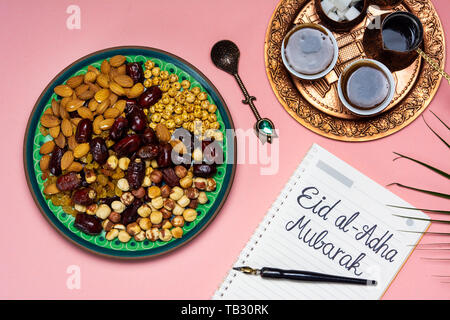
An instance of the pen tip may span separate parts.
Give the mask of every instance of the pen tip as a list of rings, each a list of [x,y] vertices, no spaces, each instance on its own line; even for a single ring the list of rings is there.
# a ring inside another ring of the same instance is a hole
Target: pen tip
[[[240,271],[240,267],[234,267],[231,269],[238,271]]]
[[[376,286],[377,285],[377,281],[375,280],[369,280],[368,279],[367,284],[370,285]]]

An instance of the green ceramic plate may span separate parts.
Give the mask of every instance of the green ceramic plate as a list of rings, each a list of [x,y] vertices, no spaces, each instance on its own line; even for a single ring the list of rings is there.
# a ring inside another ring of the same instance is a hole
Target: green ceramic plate
[[[227,197],[234,178],[236,158],[236,146],[235,139],[227,137],[225,129],[235,129],[230,114],[224,101],[215,87],[199,70],[179,57],[157,49],[145,47],[128,46],[111,48],[93,53],[78,60],[66,68],[53,79],[40,96],[35,105],[29,119],[24,141],[24,166],[29,188],[39,209],[51,224],[62,234],[71,241],[92,252],[111,257],[124,258],[139,258],[155,256],[169,252],[187,243],[200,233],[212,221],[219,211]],[[64,212],[61,207],[53,205],[50,200],[46,200],[43,193],[44,183],[39,165],[40,156],[39,147],[51,137],[42,135],[39,130],[41,114],[51,106],[51,100],[56,97],[53,91],[54,87],[65,82],[69,78],[75,75],[85,73],[89,65],[93,65],[99,68],[102,60],[119,54],[126,56],[129,62],[144,62],[149,59],[155,62],[162,70],[166,70],[179,76],[180,81],[186,79],[190,81],[193,86],[198,86],[208,93],[209,101],[218,105],[217,116],[224,138],[223,146],[225,159],[224,164],[217,167],[217,173],[215,177],[217,188],[214,192],[208,192],[209,203],[197,207],[198,217],[195,221],[185,224],[183,237],[166,242],[159,241],[153,242],[146,240],[139,243],[133,239],[125,244],[116,240],[106,241],[104,232],[96,236],[87,235],[73,227],[74,217]]]

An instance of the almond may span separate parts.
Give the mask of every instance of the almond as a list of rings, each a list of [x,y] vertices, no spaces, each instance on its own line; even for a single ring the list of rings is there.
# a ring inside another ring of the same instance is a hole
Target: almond
[[[61,123],[61,130],[64,135],[64,136],[68,137],[72,136],[73,132],[72,123],[67,119],[63,119]]]
[[[51,128],[59,125],[60,123],[60,119],[57,117],[53,115],[47,114],[43,114],[40,120],[41,125],[47,128]]]
[[[76,158],[80,158],[84,156],[89,152],[90,148],[89,143],[81,143],[76,146],[73,152],[74,157]]]
[[[67,80],[66,84],[73,89],[78,87],[79,86],[83,83],[84,75],[80,75],[72,77]]]
[[[78,123],[83,119],[79,117],[74,118],[70,119],[71,123],[76,127],[77,127]]]
[[[90,111],[95,112],[99,104],[96,100],[95,102],[95,99],[91,99],[89,102],[88,107]]]
[[[73,112],[75,111],[82,106],[83,106],[84,102],[83,100],[75,99],[74,99],[69,102],[68,102],[66,106],[66,110],[69,112]]]
[[[108,60],[105,59],[101,64],[100,70],[102,71],[100,72],[106,75],[110,72],[111,67],[108,61]]]
[[[93,118],[93,113],[86,107],[80,107],[77,111],[81,118],[86,119],[90,119],[92,121],[94,117]]]
[[[124,74],[122,75],[126,74],[126,65],[124,64],[120,66],[117,68],[117,73],[120,74]]]
[[[72,163],[74,159],[73,152],[69,150],[65,152],[61,159],[61,168],[62,170],[66,170]]]
[[[82,164],[78,162],[76,162],[74,161],[67,169],[68,172],[80,172],[83,168]]]
[[[114,82],[110,82],[110,87],[109,87],[111,91],[119,96],[123,96],[125,95],[125,91],[123,87],[122,87],[118,84]]]
[[[65,147],[66,141],[65,137],[61,132],[56,139],[54,139],[55,142],[58,147],[63,148]]]
[[[56,183],[55,183],[47,185],[44,189],[44,194],[49,195],[57,194],[61,191],[57,188]]]
[[[59,111],[60,113],[60,117],[63,119],[69,119],[70,117],[69,113],[68,112],[62,104],[61,102]]]
[[[108,100],[106,100],[104,101],[98,105],[96,110],[96,114],[103,114],[109,106],[110,105],[110,101]]]
[[[89,65],[87,69],[89,71],[87,72],[92,72],[96,74],[97,77],[100,73],[100,71],[95,67],[91,65]]]
[[[120,111],[118,109],[111,107],[106,110],[103,115],[104,115],[105,118],[110,118],[114,119],[118,117],[120,115]]]
[[[52,99],[51,106],[52,111],[54,116],[59,117],[60,115],[60,105],[59,101],[58,101],[54,99]]]
[[[100,135],[102,131],[101,132],[100,126],[100,122],[104,120],[104,117],[101,115],[99,115],[94,119],[93,124],[93,132],[96,134]]]
[[[87,83],[91,83],[95,81],[97,77],[97,74],[96,73],[92,71],[88,71],[84,76],[84,82]]]
[[[111,106],[115,104],[118,99],[118,96],[114,93],[112,92],[109,97],[110,104]]]
[[[43,114],[48,115],[54,115],[52,109],[53,108],[49,108],[45,110]]]
[[[93,98],[95,94],[96,93],[92,90],[90,89],[88,90],[87,90],[77,96],[80,100],[88,100]]]
[[[73,92],[72,88],[67,85],[59,85],[54,88],[54,92],[58,95],[62,97],[70,97],[73,93]]]
[[[113,119],[105,119],[99,122],[99,128],[102,130],[107,130],[111,128],[115,120]]]
[[[124,75],[120,74],[122,75],[117,75],[114,79],[114,81],[118,84],[123,87],[132,87],[134,84],[134,80],[133,82],[132,78],[127,75]]]
[[[142,83],[136,83],[130,90],[127,95],[127,97],[131,99],[136,98],[142,94],[144,90],[144,87]]]
[[[75,90],[76,95],[79,96],[83,94],[85,92],[89,90],[89,85],[85,84],[81,84],[83,85],[78,86]]]
[[[88,83],[89,89],[94,92],[94,94],[98,92],[98,91],[102,89],[98,84],[94,83]]]
[[[101,87],[105,88],[109,88],[109,76],[106,74],[101,73],[97,78],[97,82]]]
[[[40,160],[40,167],[42,171],[44,171],[48,169],[49,167],[50,159],[50,155],[47,154],[43,156],[42,157]]]
[[[46,142],[41,146],[40,151],[41,154],[48,154],[52,152],[55,146],[55,142],[52,140]]]
[[[97,91],[94,97],[96,101],[100,103],[108,99],[110,94],[110,90],[108,89],[100,89],[102,90]]]
[[[109,61],[110,65],[114,67],[118,67],[122,65],[126,60],[126,57],[122,55],[118,55],[111,57]]]
[[[120,100],[116,102],[113,106],[114,108],[119,110],[119,114],[123,113],[125,109],[126,105],[126,101],[124,100]]]
[[[158,138],[161,142],[166,142],[170,141],[171,137],[171,135],[167,127],[163,124],[160,123],[156,125],[155,131]]]
[[[79,144],[77,143],[74,135],[73,135],[69,137],[67,143],[68,141],[68,145],[69,149],[73,151],[77,146]]]
[[[60,132],[60,126],[56,126],[49,129],[49,131],[50,136],[51,136],[55,139],[57,138]]]

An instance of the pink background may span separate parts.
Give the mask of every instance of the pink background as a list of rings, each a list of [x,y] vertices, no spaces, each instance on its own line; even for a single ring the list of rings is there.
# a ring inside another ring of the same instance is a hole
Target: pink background
[[[383,185],[396,181],[433,190],[449,191],[449,183],[443,178],[405,160],[393,161],[393,150],[418,158],[449,171],[448,150],[427,128],[420,118],[405,129],[387,138],[368,143],[345,143],[324,138],[311,132],[300,125],[285,112],[273,94],[265,72],[263,47],[267,25],[278,0],[239,0],[105,1],[2,1],[0,5],[0,42],[2,46],[0,92],[1,123],[0,130],[2,155],[0,159],[2,206],[0,285],[0,298],[129,299],[206,299],[210,298],[273,201],[312,143],[316,142]],[[258,98],[257,105],[262,115],[271,118],[280,130],[280,171],[274,176],[260,176],[260,165],[239,165],[233,187],[225,205],[215,221],[190,244],[170,254],[156,259],[133,262],[105,259],[83,251],[61,237],[44,219],[35,205],[26,184],[22,161],[22,142],[28,117],[36,100],[49,81],[62,69],[78,58],[97,50],[118,45],[140,45],[161,48],[184,58],[199,68],[217,87],[227,102],[237,128],[250,128],[254,122],[253,116],[241,102],[242,96],[233,78],[213,66],[208,55],[214,42],[225,38],[234,40],[241,49],[240,73],[251,94]],[[450,275],[450,262],[428,261],[425,257],[450,257],[444,252],[415,251],[386,294],[386,299],[450,299],[450,285],[432,275]],[[418,207],[449,209],[447,201],[392,187],[392,191]],[[447,83],[443,83],[429,108],[450,123],[449,108],[450,93]],[[67,30],[66,25],[66,9],[71,3],[81,7],[81,30]],[[66,287],[67,269],[71,264],[81,267],[81,290],[70,290]],[[447,0],[433,0],[447,33],[450,32],[450,7]],[[435,129],[449,139],[448,133],[428,111],[423,114]],[[436,236],[426,236],[422,243],[447,240]],[[433,225],[431,230],[444,230],[445,226]]]

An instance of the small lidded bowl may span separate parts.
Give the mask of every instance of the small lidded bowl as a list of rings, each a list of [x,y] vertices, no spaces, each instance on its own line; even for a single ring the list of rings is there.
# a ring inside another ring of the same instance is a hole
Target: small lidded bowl
[[[305,23],[294,26],[286,35],[282,43],[281,53],[283,64],[292,75],[300,79],[307,80],[314,80],[319,79],[325,76],[335,67],[339,53],[339,49],[335,38],[331,31],[322,25],[310,23]]]
[[[328,26],[332,30],[336,32],[347,32],[363,21],[367,14],[367,11],[370,4],[368,0],[315,0],[315,9],[322,23]]]

